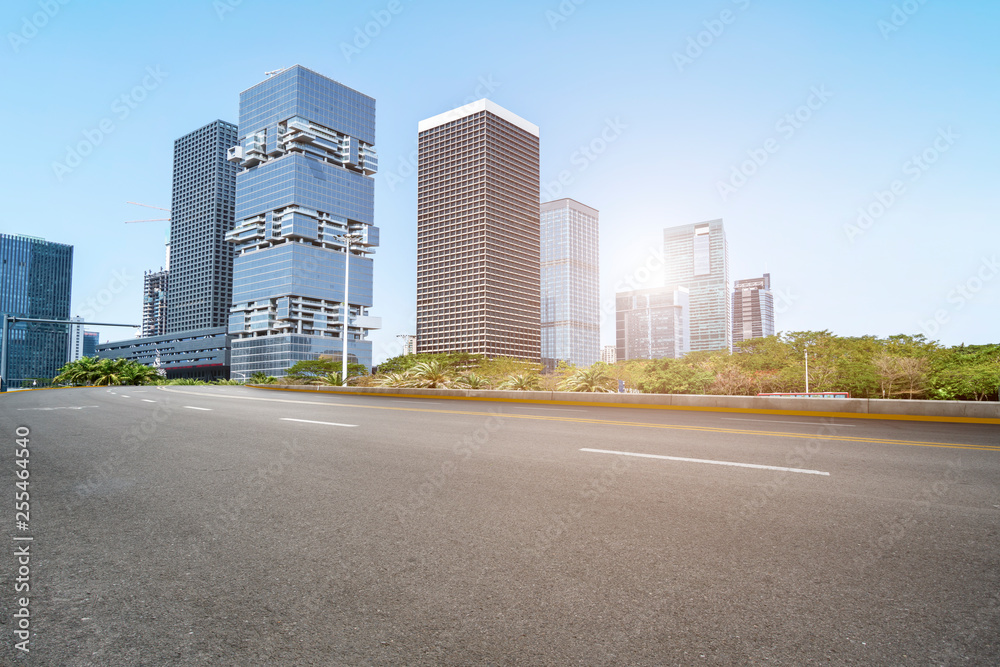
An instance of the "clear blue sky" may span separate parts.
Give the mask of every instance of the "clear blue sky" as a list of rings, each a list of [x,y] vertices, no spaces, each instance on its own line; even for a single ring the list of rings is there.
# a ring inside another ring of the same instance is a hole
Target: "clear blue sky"
[[[0,119],[8,137],[0,172],[4,203],[0,231],[33,235],[75,246],[73,312],[82,313],[90,299],[102,298],[100,321],[140,322],[142,271],[162,266],[165,223],[122,224],[127,219],[158,217],[155,211],[126,205],[126,199],[169,207],[173,140],[217,118],[237,121],[238,94],[274,69],[300,63],[377,99],[377,217],[383,244],[376,255],[375,308],[386,328],[373,336],[376,361],[400,352],[396,334],[414,332],[416,180],[409,159],[416,147],[417,122],[484,95],[541,127],[543,193],[575,198],[601,212],[601,301],[627,282],[645,279],[664,227],[723,217],[730,245],[731,279],[750,278],[769,270],[778,295],[778,330],[829,329],[840,335],[927,333],[946,344],[1000,342],[1000,223],[1000,132],[1000,5],[971,0],[914,0],[646,2],[362,2],[186,0],[164,3],[9,0],[2,10]],[[94,146],[70,171],[55,168],[80,141]],[[613,314],[602,319],[602,343],[614,342]],[[102,340],[131,337],[131,330],[102,329]],[[860,208],[877,214],[858,223]]]

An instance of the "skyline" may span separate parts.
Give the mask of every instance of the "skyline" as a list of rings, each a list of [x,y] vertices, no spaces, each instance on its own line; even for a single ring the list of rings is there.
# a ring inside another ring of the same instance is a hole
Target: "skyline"
[[[788,2],[761,4],[744,0],[707,7],[515,2],[498,8],[443,3],[434,11],[399,0],[343,9],[307,2],[317,20],[338,17],[326,48],[276,43],[235,61],[226,55],[233,40],[266,19],[265,7],[224,1],[178,3],[170,8],[63,4],[38,27],[38,2],[17,2],[6,8],[0,71],[18,103],[0,110],[9,128],[46,127],[45,133],[13,132],[13,159],[2,166],[11,197],[0,229],[75,246],[72,313],[100,321],[141,322],[142,273],[163,266],[163,223],[122,224],[145,214],[124,202],[169,205],[173,140],[217,119],[236,122],[239,93],[262,80],[264,72],[299,63],[377,99],[379,173],[376,177],[375,222],[383,231],[374,261],[374,314],[384,327],[371,335],[375,362],[402,352],[396,334],[415,334],[417,123],[484,96],[539,126],[541,138],[541,201],[571,197],[601,211],[601,346],[614,343],[614,291],[662,285],[649,275],[664,228],[722,218],[730,246],[730,281],[772,274],[777,331],[829,329],[839,335],[924,334],[947,345],[995,342],[1000,325],[996,222],[992,219],[1000,198],[990,176],[996,172],[996,46],[990,42],[1000,11],[969,2],[917,5],[914,14],[892,9],[909,4],[848,2],[834,7],[800,7]],[[99,328],[102,341],[131,338],[133,330]],[[167,36],[185,30],[192,48],[179,51]],[[516,34],[524,47],[512,53],[502,34]],[[440,33],[453,39],[426,46],[425,35]]]

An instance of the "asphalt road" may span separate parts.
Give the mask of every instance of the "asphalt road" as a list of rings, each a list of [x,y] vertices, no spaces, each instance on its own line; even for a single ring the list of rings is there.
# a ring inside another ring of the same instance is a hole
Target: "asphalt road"
[[[1000,665],[1000,427],[444,400],[330,396],[229,387],[141,387],[23,392],[0,396],[0,482],[8,546],[0,556],[1,664],[64,665],[809,665]],[[17,528],[15,485],[25,464],[30,474],[30,522]],[[29,595],[30,654],[15,648],[24,595]],[[18,463],[17,428],[29,429],[27,464]],[[30,544],[29,575],[19,568],[17,551]]]

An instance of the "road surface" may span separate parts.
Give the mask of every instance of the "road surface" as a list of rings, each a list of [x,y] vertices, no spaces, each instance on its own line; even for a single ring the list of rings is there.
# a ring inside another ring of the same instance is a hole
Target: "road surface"
[[[281,392],[239,387],[101,387],[0,395],[0,465],[8,543],[0,572],[1,664],[64,665],[617,665],[1000,664],[1000,426],[924,423]],[[28,469],[30,520],[17,525],[15,487],[20,470]],[[15,647],[27,612],[29,654]],[[20,568],[18,552],[28,548],[28,575]]]

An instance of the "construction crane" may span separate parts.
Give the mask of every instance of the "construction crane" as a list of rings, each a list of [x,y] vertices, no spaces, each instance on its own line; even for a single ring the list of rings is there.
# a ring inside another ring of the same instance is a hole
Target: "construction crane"
[[[168,218],[150,219],[132,220],[126,221],[125,220],[126,224],[131,223],[143,222],[158,221],[165,221],[170,222],[172,218]],[[127,201],[126,203],[160,210],[170,213],[170,209],[166,209],[161,207],[153,206],[131,201]]]

